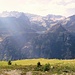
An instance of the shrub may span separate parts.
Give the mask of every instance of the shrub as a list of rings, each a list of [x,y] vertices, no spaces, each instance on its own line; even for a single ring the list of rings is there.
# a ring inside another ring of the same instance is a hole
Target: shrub
[[[49,71],[50,69],[50,64],[45,64],[43,70],[44,71]]]
[[[40,62],[38,62],[36,67],[35,68],[36,71],[42,71],[42,66]]]
[[[39,61],[37,64],[37,67],[40,67],[41,65],[41,63]]]
[[[34,70],[39,71],[49,71],[50,69],[50,64],[46,64],[42,66],[40,62],[38,62],[37,65]]]
[[[8,65],[11,65],[12,64],[10,60],[8,61]]]

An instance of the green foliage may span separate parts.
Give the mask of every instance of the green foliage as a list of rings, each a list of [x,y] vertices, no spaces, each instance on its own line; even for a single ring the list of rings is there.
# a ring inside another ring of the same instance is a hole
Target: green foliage
[[[12,63],[10,59],[8,62],[8,65],[12,65]]]
[[[37,67],[40,67],[41,65],[41,63],[39,61],[37,64]]]
[[[40,62],[38,62],[36,67],[35,70],[38,71],[49,71],[50,69],[50,64],[49,63],[42,66]]]
[[[36,71],[42,71],[42,66],[40,62],[38,62],[36,67],[35,68]]]
[[[48,63],[49,64],[45,64],[43,70],[44,71],[49,71],[50,69],[50,64]]]

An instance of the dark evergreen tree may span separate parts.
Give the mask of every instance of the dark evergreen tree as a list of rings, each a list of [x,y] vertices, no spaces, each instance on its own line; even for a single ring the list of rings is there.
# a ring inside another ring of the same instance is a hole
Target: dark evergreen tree
[[[12,63],[10,59],[8,62],[8,65],[12,65]]]

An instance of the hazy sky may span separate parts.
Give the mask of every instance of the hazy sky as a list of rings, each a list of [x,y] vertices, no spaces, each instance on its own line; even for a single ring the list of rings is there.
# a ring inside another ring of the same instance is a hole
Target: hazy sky
[[[0,12],[5,11],[18,11],[22,12],[35,14],[42,15],[52,14],[61,15],[67,16],[75,14],[75,0],[0,0]]]

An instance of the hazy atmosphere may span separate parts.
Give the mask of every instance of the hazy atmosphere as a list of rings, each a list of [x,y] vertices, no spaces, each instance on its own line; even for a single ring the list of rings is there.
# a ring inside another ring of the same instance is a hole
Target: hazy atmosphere
[[[35,14],[40,15],[54,14],[57,15],[69,16],[74,14],[75,10],[75,0],[0,0],[0,12],[7,11],[18,11],[22,12]]]
[[[75,0],[0,0],[0,75],[75,75]]]

